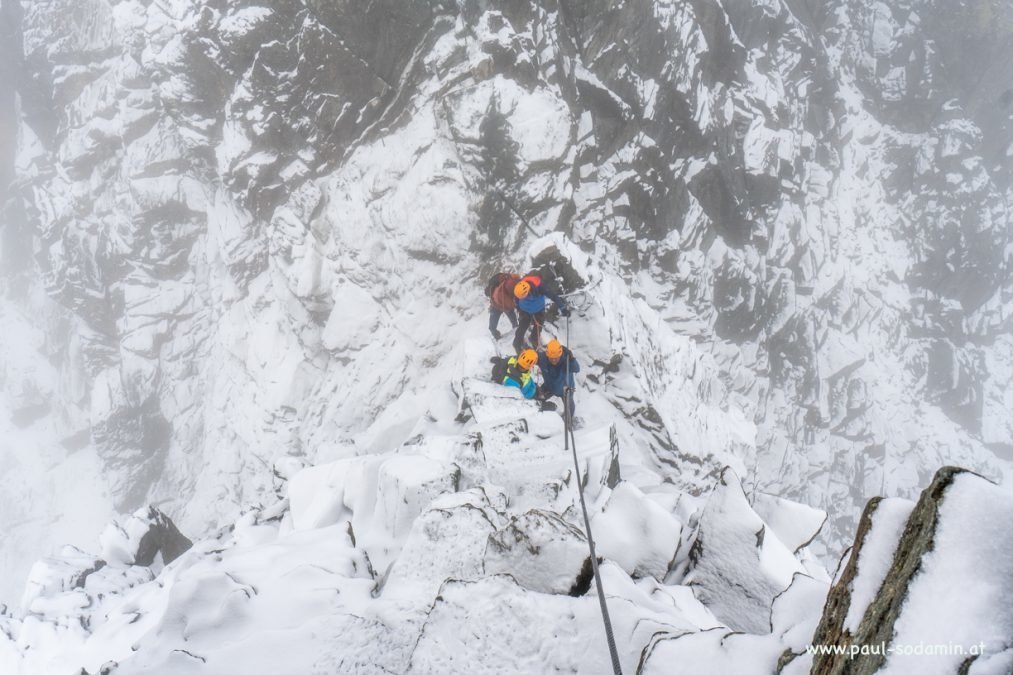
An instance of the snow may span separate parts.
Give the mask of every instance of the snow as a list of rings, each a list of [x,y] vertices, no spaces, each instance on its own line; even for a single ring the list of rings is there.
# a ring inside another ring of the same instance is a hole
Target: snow
[[[779,540],[793,552],[797,552],[809,544],[817,535],[827,520],[828,514],[821,510],[776,496],[761,493],[756,495],[752,504],[753,510],[768,524]]]
[[[600,511],[593,516],[591,525],[598,553],[614,561],[630,575],[636,577],[664,578],[675,559],[677,551],[680,545],[683,525],[663,508],[651,500],[634,486],[627,483],[620,483],[612,492]]]
[[[1013,536],[1008,525],[1013,517],[1013,495],[976,475],[958,474],[944,493],[932,550],[925,554],[919,571],[909,584],[907,599],[895,624],[894,651],[888,658],[883,673],[908,673],[914,667],[927,674],[950,673],[960,668],[972,648],[985,645],[970,672],[995,673],[1007,672],[1013,655],[1008,638],[1013,632],[1013,560],[1008,553],[1013,547]],[[919,645],[943,650],[960,644],[965,653],[938,653],[928,657],[912,651]]]
[[[730,469],[725,469],[719,483],[710,496],[700,519],[700,528],[695,546],[699,548],[694,564],[686,578],[686,583],[693,587],[699,598],[730,628],[761,635],[769,632],[769,608],[774,598],[791,584],[794,575],[805,571],[799,562],[748,504],[738,479]]]
[[[908,519],[914,507],[914,503],[905,499],[892,498],[880,501],[872,515],[872,525],[867,534],[859,553],[858,570],[852,585],[848,610],[843,626],[852,633],[856,632],[866,610],[877,594],[893,562],[895,551]]]
[[[343,352],[358,351],[370,342],[380,327],[383,316],[382,309],[367,291],[349,282],[335,288],[333,307],[321,337],[323,346],[329,350]]]
[[[226,43],[234,41],[255,28],[272,16],[274,12],[269,7],[247,6],[238,9],[221,20],[218,24],[218,33]]]
[[[589,557],[586,539],[582,531],[551,512],[532,510],[513,518],[509,524],[489,537],[484,568],[485,575],[509,574],[522,588],[548,594],[567,594],[575,587],[577,580]]]

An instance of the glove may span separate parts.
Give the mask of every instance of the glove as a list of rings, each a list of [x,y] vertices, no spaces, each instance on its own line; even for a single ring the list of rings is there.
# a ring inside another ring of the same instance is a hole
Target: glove
[[[570,316],[570,312],[569,308],[564,307],[562,308],[561,308],[559,312],[561,316],[565,317],[569,317]]]
[[[496,329],[492,329],[491,332],[495,340],[499,340],[502,336],[502,334]]]

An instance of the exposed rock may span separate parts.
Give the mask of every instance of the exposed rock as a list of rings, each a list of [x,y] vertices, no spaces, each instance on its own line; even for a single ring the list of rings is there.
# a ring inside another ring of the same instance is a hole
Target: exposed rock
[[[153,505],[139,510],[124,521],[111,523],[101,535],[102,556],[106,561],[130,565],[151,566],[160,555],[161,564],[169,564],[192,547],[192,542],[180,532],[172,521]]]
[[[916,662],[924,664],[926,648],[938,650],[932,653],[932,672],[1005,672],[1013,662],[1013,652],[1008,641],[1013,632],[1011,556],[1013,541],[1005,524],[1013,514],[1013,497],[977,475],[955,467],[945,467],[938,472],[900,528],[908,509],[881,521],[878,516],[885,502],[872,499],[863,516],[854,547],[838,580],[830,591],[821,621],[813,637],[813,644],[844,647],[844,654],[816,654],[813,660],[813,673],[875,673],[885,667],[899,673]],[[959,645],[963,652],[950,649],[944,653],[940,645]],[[921,652],[913,651],[921,643]]]

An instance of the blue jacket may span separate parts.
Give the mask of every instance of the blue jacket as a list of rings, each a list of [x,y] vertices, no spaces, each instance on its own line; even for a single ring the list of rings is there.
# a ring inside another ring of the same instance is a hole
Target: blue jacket
[[[519,388],[526,399],[530,399],[534,397],[537,389],[536,384],[531,375],[530,371],[526,371],[518,365],[516,357],[512,357],[508,360],[506,374],[503,380],[502,384],[506,386],[511,386]]]
[[[579,364],[569,349],[564,347],[563,355],[554,366],[543,351],[538,354],[538,364],[544,380],[543,388],[553,395],[562,397],[566,386],[574,387],[574,374],[580,371]],[[567,381],[567,363],[569,359],[569,378]]]
[[[539,285],[531,284],[531,288],[528,296],[517,301],[517,307],[522,311],[528,314],[536,314],[545,310],[546,298],[551,300],[561,309],[566,309],[567,305],[557,294],[547,288],[543,282]]]

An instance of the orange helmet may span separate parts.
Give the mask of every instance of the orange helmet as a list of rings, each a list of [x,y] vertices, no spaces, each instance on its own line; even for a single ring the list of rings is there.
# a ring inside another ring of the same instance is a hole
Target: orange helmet
[[[546,347],[546,355],[550,360],[554,362],[560,359],[563,354],[563,348],[558,339],[553,338]]]
[[[531,286],[529,282],[521,280],[514,287],[514,294],[516,298],[520,299],[524,299],[530,294]]]
[[[517,358],[517,362],[524,370],[528,370],[537,363],[537,353],[532,349],[524,349]]]

